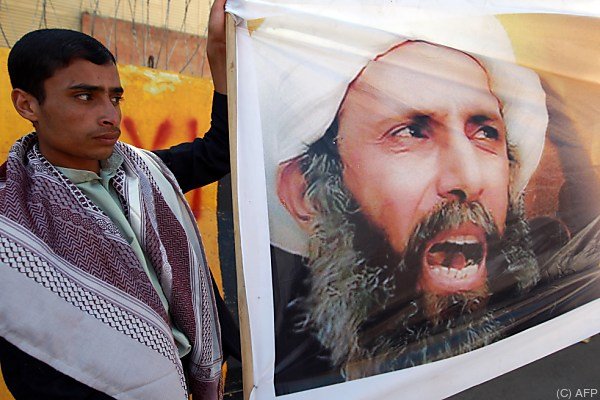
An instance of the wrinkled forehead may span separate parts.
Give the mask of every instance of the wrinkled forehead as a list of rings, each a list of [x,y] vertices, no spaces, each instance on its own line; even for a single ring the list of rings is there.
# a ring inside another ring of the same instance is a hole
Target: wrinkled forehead
[[[341,111],[356,99],[375,101],[393,106],[396,102],[405,107],[424,108],[424,112],[431,107],[448,107],[461,105],[480,108],[486,112],[499,111],[500,107],[498,100],[491,90],[487,72],[475,58],[458,50],[425,42],[409,41],[392,48],[387,52],[370,61],[350,85],[342,104]]]

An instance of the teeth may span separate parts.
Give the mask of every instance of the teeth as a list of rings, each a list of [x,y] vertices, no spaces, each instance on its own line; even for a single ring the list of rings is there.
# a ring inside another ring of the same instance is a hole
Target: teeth
[[[479,264],[474,264],[470,262],[465,268],[461,269],[450,268],[439,265],[431,266],[431,272],[435,275],[445,276],[450,278],[457,279],[464,279],[469,277],[475,274],[479,268]]]
[[[474,244],[479,243],[479,242],[476,237],[469,235],[465,236],[458,236],[452,237],[444,241],[451,243],[459,245],[470,244]]]
[[[466,275],[467,276],[476,273],[478,269],[479,265],[477,264],[468,264],[468,266],[462,269]]]

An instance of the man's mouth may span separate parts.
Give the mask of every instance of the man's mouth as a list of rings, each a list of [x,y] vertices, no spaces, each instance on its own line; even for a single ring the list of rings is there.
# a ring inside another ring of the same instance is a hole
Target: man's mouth
[[[113,130],[115,131],[110,131],[98,136],[96,136],[93,138],[104,144],[110,145],[114,145],[119,138],[120,136],[120,130]]]
[[[487,277],[485,262],[487,250],[487,244],[483,229],[473,224],[466,224],[458,228],[438,233],[426,246],[422,256],[422,273],[418,284],[422,291],[436,294],[445,295],[481,289],[485,284]]]

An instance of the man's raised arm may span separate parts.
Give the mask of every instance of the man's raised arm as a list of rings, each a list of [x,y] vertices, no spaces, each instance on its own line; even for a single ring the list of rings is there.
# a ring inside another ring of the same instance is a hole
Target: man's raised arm
[[[173,173],[184,192],[215,182],[230,172],[227,100],[225,22],[225,0],[215,0],[211,9],[208,28],[207,49],[207,54],[214,86],[213,103],[211,117],[211,127],[203,138],[197,138],[191,142],[179,144],[166,150],[160,150],[154,151],[165,163]]]

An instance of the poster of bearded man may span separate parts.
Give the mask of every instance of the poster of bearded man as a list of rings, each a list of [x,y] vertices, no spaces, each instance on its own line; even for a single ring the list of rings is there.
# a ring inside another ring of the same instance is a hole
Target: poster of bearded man
[[[243,272],[248,321],[243,327],[253,386],[250,397],[303,399],[339,396],[346,398],[439,398],[448,396],[551,353],[600,331],[600,140],[594,133],[600,125],[600,75],[595,62],[600,54],[600,14],[577,3],[550,2],[540,9],[535,1],[505,2],[498,6],[456,0],[441,4],[435,1],[311,2],[301,5],[275,0],[267,2],[233,1],[227,7],[236,16],[237,120],[237,196]],[[441,373],[445,380],[423,386]]]

